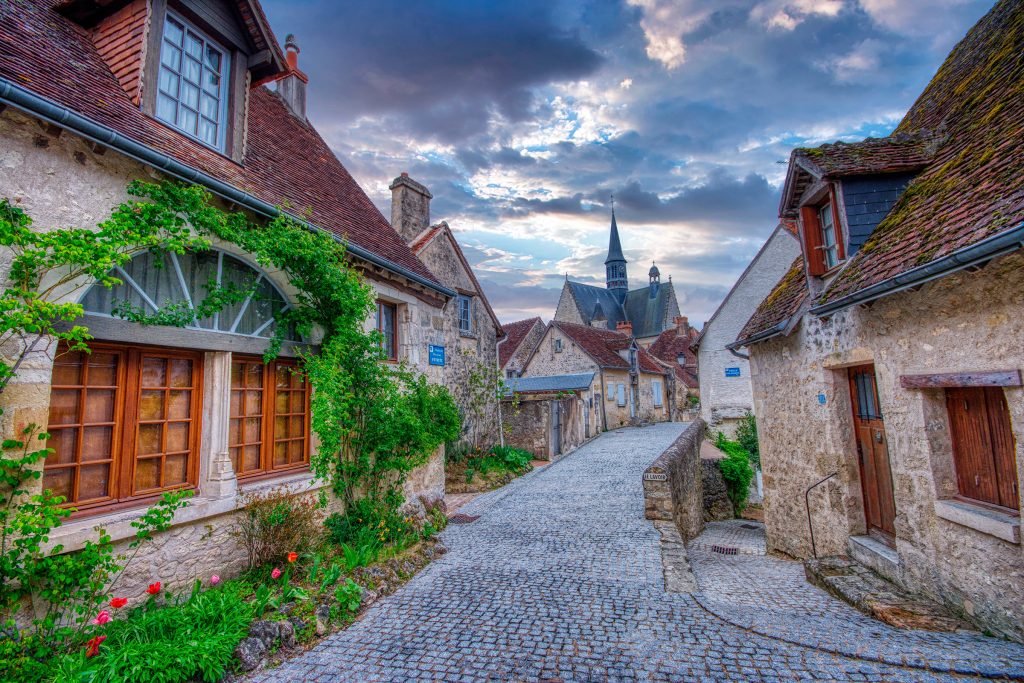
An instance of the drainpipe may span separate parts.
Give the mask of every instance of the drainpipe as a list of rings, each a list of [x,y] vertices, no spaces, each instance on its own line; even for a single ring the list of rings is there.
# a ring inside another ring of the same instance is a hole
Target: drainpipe
[[[607,423],[606,406],[605,404],[606,400],[606,385],[604,372],[603,368],[599,368],[601,380],[601,391],[600,402],[602,425],[602,431],[607,431],[608,427]]]
[[[731,347],[727,347],[728,351],[737,358],[749,361],[750,359],[750,355],[742,353]]]
[[[502,406],[504,394],[502,390],[502,396],[498,398],[497,403],[498,422],[499,434],[499,441],[501,446],[505,447],[504,429],[502,411]],[[500,340],[496,340],[495,344],[496,358],[496,364],[500,356],[499,348],[501,344],[507,337]],[[504,377],[500,377],[503,387],[504,385]],[[501,369],[499,364],[498,369],[500,375]]]

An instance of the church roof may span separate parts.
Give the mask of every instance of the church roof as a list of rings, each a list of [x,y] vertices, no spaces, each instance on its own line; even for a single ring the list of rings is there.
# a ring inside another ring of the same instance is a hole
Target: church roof
[[[623,254],[618,231],[615,215],[613,210],[612,214],[610,238],[608,254],[605,263],[616,262],[626,262]]]
[[[591,321],[601,319],[596,316],[599,308],[607,319],[607,329],[614,330],[618,322],[628,321],[632,323],[634,336],[639,338],[655,336],[662,332],[671,302],[672,283],[658,284],[653,297],[650,286],[627,292],[624,300],[621,304],[614,292],[602,287],[569,281],[568,285],[575,300],[584,325],[590,325]]]

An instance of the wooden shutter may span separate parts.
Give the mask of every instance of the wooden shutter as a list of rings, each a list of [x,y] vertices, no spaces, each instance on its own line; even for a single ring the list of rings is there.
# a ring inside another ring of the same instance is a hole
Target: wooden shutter
[[[822,249],[822,236],[816,208],[811,206],[802,206],[801,210],[801,224],[804,252],[808,273],[813,276],[820,276],[826,272],[826,266]]]
[[[959,493],[965,497],[1014,509],[1019,509],[1013,439],[1009,414],[1001,389],[994,387],[952,388],[946,390],[947,406]]]

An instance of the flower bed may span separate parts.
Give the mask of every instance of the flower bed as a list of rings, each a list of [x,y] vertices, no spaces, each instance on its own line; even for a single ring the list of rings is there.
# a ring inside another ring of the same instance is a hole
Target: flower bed
[[[451,447],[447,448],[446,477],[446,492],[453,494],[483,492],[499,488],[533,469],[531,462],[533,455],[525,450],[508,446],[495,446],[488,451],[481,453],[475,453]]]

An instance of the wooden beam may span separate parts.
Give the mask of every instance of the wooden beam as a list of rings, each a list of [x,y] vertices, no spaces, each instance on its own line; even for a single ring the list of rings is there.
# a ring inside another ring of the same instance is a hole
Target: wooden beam
[[[269,49],[263,49],[249,56],[247,60],[247,65],[248,69],[254,69],[269,65],[271,64],[273,55]]]
[[[1014,387],[1024,386],[1021,371],[1018,369],[1008,370],[929,374],[900,375],[900,384],[902,388],[911,389],[922,389],[964,387],[982,387],[991,386]]]

